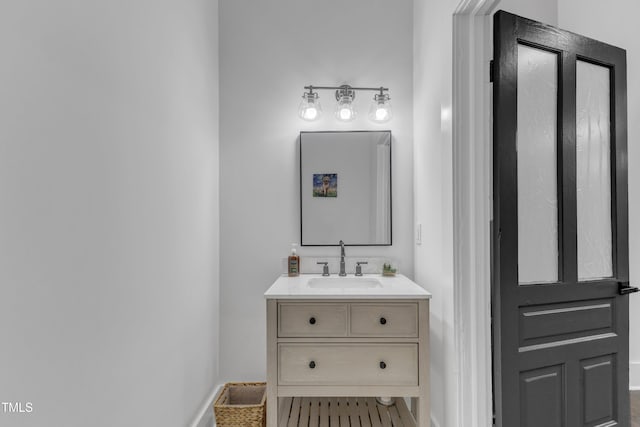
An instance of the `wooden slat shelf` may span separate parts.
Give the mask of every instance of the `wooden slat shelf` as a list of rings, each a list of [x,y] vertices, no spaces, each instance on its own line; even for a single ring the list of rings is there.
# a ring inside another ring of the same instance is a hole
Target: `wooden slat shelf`
[[[280,417],[278,427],[415,427],[416,423],[403,398],[396,398],[394,406],[379,405],[373,397],[286,397],[282,405],[283,410]]]

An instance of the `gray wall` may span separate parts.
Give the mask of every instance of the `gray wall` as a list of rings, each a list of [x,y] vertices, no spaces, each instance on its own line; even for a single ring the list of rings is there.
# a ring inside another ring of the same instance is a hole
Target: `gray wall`
[[[0,9],[0,396],[3,402],[33,402],[32,414],[4,414],[0,409],[0,426],[182,426],[188,424],[216,382],[218,282],[218,120],[217,2],[205,0],[160,1],[142,0],[5,0]]]
[[[640,123],[637,119],[640,115],[640,28],[636,22],[640,12],[640,4],[634,0],[623,0],[607,3],[591,0],[559,0],[559,23],[561,27],[623,48],[627,50],[628,148],[629,176],[629,258],[631,283],[635,286],[639,286],[640,280],[640,219],[640,147],[638,141],[640,137]],[[640,298],[637,294],[630,296],[630,386],[635,389],[640,389]]]
[[[347,256],[375,255],[400,259],[400,271],[412,276],[413,269],[412,100],[412,1],[358,0],[346,1],[274,0],[266,1],[234,0],[220,2],[220,100],[222,106],[220,136],[221,168],[221,375],[228,379],[261,379],[265,377],[265,305],[263,293],[282,271],[282,258],[288,256],[290,243],[299,241],[299,190],[297,138],[300,130],[346,130],[391,129],[393,133],[393,247],[347,247]],[[384,85],[390,88],[395,117],[388,124],[378,125],[369,122],[366,116],[373,93],[358,93],[355,102],[361,114],[353,123],[339,124],[333,116],[334,92],[324,91],[319,94],[325,113],[319,121],[307,124],[296,116],[304,85],[332,85],[345,83],[355,85]],[[339,256],[339,248],[304,248],[299,250],[300,256],[321,255]]]

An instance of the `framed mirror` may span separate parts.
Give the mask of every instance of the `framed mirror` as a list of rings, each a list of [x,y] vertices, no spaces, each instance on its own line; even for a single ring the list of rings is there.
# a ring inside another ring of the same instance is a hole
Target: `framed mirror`
[[[306,246],[335,246],[342,239],[347,246],[392,245],[391,164],[391,131],[322,131],[322,132],[300,132],[300,195],[301,217],[301,245]]]

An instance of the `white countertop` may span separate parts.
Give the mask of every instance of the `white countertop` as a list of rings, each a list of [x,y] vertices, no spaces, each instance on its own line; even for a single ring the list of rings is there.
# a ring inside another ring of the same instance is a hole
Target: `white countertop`
[[[280,276],[264,294],[266,299],[343,299],[347,298],[370,299],[431,299],[431,294],[423,288],[405,276],[399,274],[394,277],[389,277],[378,274],[366,274],[360,277],[356,277],[351,274],[346,277],[347,280],[369,280],[376,279],[380,282],[380,286],[368,287],[317,287],[309,286],[309,280],[332,280],[336,281],[340,279],[336,274],[324,279],[320,274],[302,274],[296,277]]]

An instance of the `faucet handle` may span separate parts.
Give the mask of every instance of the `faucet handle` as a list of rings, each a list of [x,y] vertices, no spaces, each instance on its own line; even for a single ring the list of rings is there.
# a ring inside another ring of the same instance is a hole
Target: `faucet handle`
[[[362,269],[361,265],[364,264],[368,264],[368,262],[367,262],[360,261],[356,262],[356,269],[355,276],[362,276]]]
[[[318,265],[323,265],[323,269],[322,276],[328,276],[330,275],[329,271],[328,262],[317,262]]]

